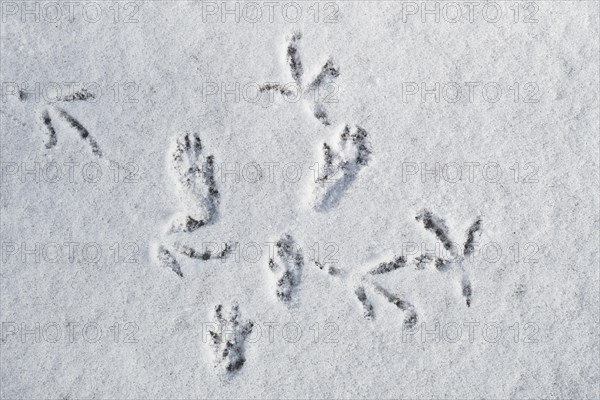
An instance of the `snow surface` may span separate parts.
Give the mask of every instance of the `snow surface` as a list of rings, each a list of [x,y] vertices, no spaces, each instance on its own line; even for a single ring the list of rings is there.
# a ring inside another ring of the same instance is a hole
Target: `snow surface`
[[[478,5],[470,22],[467,2],[456,2],[464,15],[455,24],[446,3],[384,1],[296,2],[303,12],[295,23],[281,13],[287,2],[275,2],[272,22],[265,2],[256,2],[263,13],[257,22],[220,13],[224,7],[252,12],[245,3],[185,1],[77,2],[71,19],[65,10],[55,18],[49,3],[1,1],[1,229],[0,310],[1,314],[0,397],[4,399],[315,398],[600,398],[599,288],[599,6],[597,1],[491,2],[503,11],[497,22]],[[185,231],[172,232],[173,222],[210,215],[190,211],[196,207],[216,207],[215,217]],[[182,150],[178,164],[175,144],[188,132],[200,137],[202,151]],[[275,87],[263,89],[260,101],[252,101],[257,88],[267,82],[303,86],[298,98]],[[455,261],[437,269],[435,258],[445,258],[436,232],[459,246],[447,252]],[[469,228],[481,217],[472,257],[461,257]],[[221,335],[215,309],[220,304],[225,325],[237,324],[238,336]],[[94,98],[67,98],[68,81],[78,83],[76,93],[86,84]],[[423,220],[423,209],[443,222],[429,230]],[[362,287],[374,314],[371,319],[356,293]],[[359,127],[367,133],[363,154],[356,143]],[[328,175],[324,142],[335,152]],[[330,189],[337,201],[316,205]],[[417,258],[432,248],[436,253],[420,265]],[[329,59],[336,69],[317,79]],[[440,18],[422,12],[424,6],[440,10]],[[213,156],[215,172],[206,174],[208,156]],[[220,254],[224,243],[234,244],[234,250]],[[369,274],[382,263],[389,272]],[[420,96],[438,83],[440,92]],[[463,90],[454,103],[455,84]],[[411,311],[419,318],[411,329]],[[58,86],[63,97],[51,95]]]

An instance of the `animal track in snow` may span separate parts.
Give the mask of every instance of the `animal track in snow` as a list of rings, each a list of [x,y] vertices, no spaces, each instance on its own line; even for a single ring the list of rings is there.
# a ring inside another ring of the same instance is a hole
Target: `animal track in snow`
[[[192,232],[203,226],[214,222],[217,217],[220,194],[216,186],[214,175],[214,159],[213,155],[204,156],[201,141],[198,134],[191,134],[185,133],[177,139],[175,149],[172,155],[171,161],[179,188],[183,192],[187,208],[187,215],[179,220],[174,222],[169,231],[170,233],[181,232]]]
[[[86,89],[82,89],[72,94],[66,95],[62,97],[61,97],[59,101],[71,102],[76,101],[84,101],[92,99],[96,98],[95,97],[95,95],[87,90]]]
[[[371,303],[368,299],[365,291],[364,286],[358,286],[355,291],[355,294],[363,306],[364,312],[364,317],[367,319],[374,319],[374,311],[373,307]]]
[[[336,276],[341,274],[341,271],[337,268],[331,265],[326,266],[326,264],[319,261],[314,261],[315,265],[320,269],[326,271],[329,275]]]
[[[159,266],[169,269],[176,273],[178,276],[183,278],[183,274],[181,267],[174,254],[175,252],[185,256],[191,259],[206,261],[218,259],[224,259],[233,251],[233,245],[230,243],[224,243],[221,249],[206,249],[200,251],[179,242],[175,242],[170,250],[166,245],[162,244],[158,247],[158,252],[157,257]]]
[[[48,134],[48,140],[45,146],[48,150],[53,147],[57,145],[57,137],[56,132],[52,123],[52,120],[49,114],[47,109],[45,109],[42,114],[42,120]]]
[[[404,326],[409,329],[414,327],[418,321],[418,317],[415,308],[412,304],[405,300],[400,299],[398,296],[391,293],[379,285],[375,284],[374,287],[377,292],[382,295],[390,302],[398,308],[405,313]]]
[[[349,124],[345,126],[338,142],[332,144],[323,143],[323,165],[318,177],[316,177],[316,189],[314,190],[313,203],[314,208],[319,211],[324,211],[336,206],[339,202],[344,192],[355,179],[360,169],[368,163],[371,153],[371,149],[368,143],[366,130],[358,126],[351,132]],[[296,90],[300,90],[303,96],[312,95],[311,107],[313,115],[326,126],[331,124],[328,114],[320,97],[320,93],[340,75],[339,69],[331,57],[327,60],[317,75],[312,79],[308,85],[303,86],[304,66],[300,54],[299,44],[302,38],[301,33],[296,32],[288,40],[286,55],[286,63],[290,70],[290,75],[295,82]],[[291,97],[295,92],[286,85],[270,82],[260,86],[259,91],[264,92],[276,91],[286,98]]]
[[[218,304],[215,308],[215,315],[218,326],[218,330],[208,330],[211,336],[212,346],[215,357],[215,367],[220,368],[226,377],[230,377],[242,368],[246,361],[245,354],[245,340],[252,331],[254,325],[252,321],[242,323],[238,304],[233,304],[231,308],[230,314],[227,320],[223,316],[223,306]]]
[[[356,178],[361,168],[368,165],[371,153],[371,149],[367,139],[367,132],[362,128],[358,126],[352,131],[347,124],[340,135],[338,140],[333,144],[323,143],[322,149],[323,153],[322,165],[316,178],[312,201],[315,209],[319,211],[326,211],[338,205],[344,193]]]
[[[398,256],[393,261],[380,263],[376,268],[369,271],[369,274],[374,275],[387,273],[397,269],[402,268],[406,266],[406,258],[403,256]]]
[[[216,251],[210,250],[212,249],[207,249],[203,251],[199,251],[189,246],[176,242],[174,246],[177,251],[182,254],[190,258],[203,260],[205,261],[213,259],[222,259],[226,257],[230,254],[233,248],[232,244],[226,242],[221,250],[219,252],[217,248]]]
[[[463,252],[462,256],[458,254],[456,247],[449,238],[449,232],[444,220],[427,210],[423,210],[416,216],[416,220],[422,222],[426,230],[435,234],[435,235],[449,253],[451,257],[450,259],[444,259],[438,256],[435,260],[436,268],[440,271],[448,271],[453,265],[458,265],[462,272],[461,285],[461,290],[467,306],[470,307],[472,300],[472,286],[468,274],[463,265],[465,258],[472,255],[476,241],[481,236],[482,224],[482,220],[479,216],[467,230],[466,239],[463,248]]]
[[[297,288],[300,283],[304,261],[301,250],[297,245],[292,237],[288,234],[284,234],[281,239],[276,242],[276,251],[275,258],[270,258],[268,264],[269,269],[276,275],[276,295],[283,303],[289,303],[293,301],[297,292]]]
[[[459,256],[451,241],[445,221],[426,210],[417,215],[416,219],[424,224],[426,229],[434,233],[445,249],[449,251],[452,259],[437,257],[425,254],[415,257],[414,262],[416,271],[422,271],[434,260],[437,271],[447,271],[452,266],[456,264],[460,266],[463,275],[461,281],[462,294],[466,301],[467,306],[470,307],[472,300],[472,287],[467,274],[462,264],[467,257],[473,254],[476,242],[481,234],[482,226],[482,218],[477,218],[467,231],[467,237],[463,247],[463,255]],[[362,306],[365,319],[373,320],[375,316],[374,304],[370,301],[367,289],[372,289],[373,293],[382,296],[401,310],[404,314],[404,325],[408,328],[414,327],[418,321],[418,314],[414,304],[392,293],[376,282],[371,277],[387,274],[405,268],[410,264],[405,256],[396,256],[391,261],[381,262],[367,271],[364,275],[360,277],[355,289],[354,294]],[[339,271],[331,274],[332,266],[327,269],[325,264],[315,260],[315,265],[322,270],[327,270],[330,275],[340,275]]]
[[[76,130],[80,138],[88,142],[94,155],[101,157],[102,153],[98,144],[88,131],[78,120],[65,110],[55,106],[48,106],[43,109],[41,115],[41,120],[43,128],[46,132],[48,138],[45,145],[46,149],[52,149],[59,143],[54,121],[50,114],[50,109],[54,109],[60,118],[69,124],[69,125]],[[82,101],[95,97],[92,93],[85,91],[80,91],[72,95],[61,98],[57,101],[71,102],[76,101]],[[22,101],[26,101],[26,96],[22,96]]]
[[[301,60],[298,47],[299,42],[302,37],[301,33],[296,32],[290,37],[286,55],[288,65],[290,68],[291,75],[295,82],[300,85],[302,76],[304,71]]]
[[[176,218],[166,233],[189,233],[215,221],[217,216],[220,195],[216,185],[214,174],[214,159],[212,155],[204,156],[202,143],[198,134],[184,133],[176,139],[174,149],[170,156],[170,161],[178,187],[184,196],[184,203],[187,208],[183,218]],[[225,242],[220,250],[216,245],[211,248],[205,248],[199,250],[177,241],[170,247],[164,244],[159,245],[157,257],[159,265],[167,267],[175,272],[178,276],[183,277],[180,265],[175,257],[174,252],[193,259],[205,261],[225,258],[233,251],[233,245]]]
[[[328,97],[333,94],[328,88],[332,87],[333,80],[339,76],[340,72],[332,58],[328,59],[317,75],[312,80],[308,85],[304,86],[302,81],[304,73],[304,67],[300,55],[299,44],[302,37],[301,33],[297,32],[292,34],[288,41],[286,53],[286,63],[290,70],[290,74],[295,83],[295,87],[289,88],[290,85],[283,85],[279,83],[265,83],[259,87],[260,92],[276,91],[286,98],[291,98],[297,91],[302,97],[310,99],[310,107],[313,114],[323,125],[330,125],[331,121],[324,106],[324,102],[328,101]],[[324,98],[322,98],[323,91],[325,94]]]
[[[191,232],[216,220],[219,203],[219,194],[214,177],[214,160],[212,156],[204,156],[201,142],[197,134],[184,134],[179,138],[171,160],[180,189],[187,197],[189,211],[183,220],[173,225],[169,232]],[[357,125],[353,131],[349,125],[345,126],[337,141],[323,144],[323,166],[315,180],[313,204],[316,210],[327,210],[337,205],[343,194],[356,178],[359,172],[370,160],[371,150],[366,131]],[[241,324],[238,305],[234,305],[228,320],[223,317],[222,306],[218,305],[214,310],[221,330],[210,330],[217,365],[229,376],[240,370],[245,363],[244,344],[253,327],[252,321]],[[408,267],[406,257],[395,257],[391,261],[381,263],[367,271],[358,282],[353,281],[354,293],[362,307],[365,318],[375,319],[375,310],[369,296],[381,296],[394,305],[403,313],[405,327],[415,327],[419,318],[415,306],[401,296],[391,292],[375,281],[381,276]],[[268,260],[268,267],[275,276],[275,296],[286,305],[296,301],[304,266],[304,259],[300,249],[289,234],[284,234],[276,244],[276,253]],[[295,84],[301,88],[304,71],[299,49],[301,34],[295,34],[289,39],[286,55],[286,61]],[[446,249],[451,247],[447,228],[443,220],[426,211],[417,216],[417,220],[422,221],[427,229],[435,233]],[[327,85],[339,76],[339,70],[331,58],[306,88],[301,90],[303,95]],[[175,251],[190,258],[198,260],[210,260],[226,257],[232,249],[226,245],[222,251],[199,251],[189,246],[175,243]],[[454,261],[422,255],[415,259],[416,269],[422,271],[433,260],[440,271],[452,265]],[[183,277],[180,266],[166,246],[159,246],[159,262]],[[481,229],[481,222],[479,218],[468,231],[464,250],[465,254],[473,252],[475,239]],[[317,98],[312,104],[313,115],[325,125],[330,125],[330,120],[322,102]],[[259,88],[263,92],[277,92],[286,97],[293,96],[293,91],[279,83],[266,83]],[[317,267],[331,276],[345,278],[340,270],[330,265],[315,261]],[[471,303],[472,290],[467,276],[463,272],[462,291],[469,307]],[[224,337],[222,327],[233,323],[236,334],[232,340]]]
[[[404,327],[409,328],[414,327],[418,321],[418,316],[415,308],[413,304],[390,292],[377,283],[374,282],[366,276],[362,277],[360,285],[355,289],[355,295],[363,307],[365,318],[371,320],[375,319],[375,312],[371,301],[369,299],[365,287],[370,287],[374,293],[382,296],[391,303],[401,310],[404,314]],[[395,258],[393,261],[380,263],[376,268],[370,270],[366,275],[378,275],[385,274],[406,266],[406,262],[405,257],[401,256]]]
[[[42,109],[40,118],[41,126],[47,135],[47,139],[45,145],[46,149],[51,149],[57,146],[58,142],[58,136],[55,124],[56,120],[60,119],[64,121],[77,131],[81,139],[88,142],[94,155],[101,157],[102,153],[98,144],[87,129],[74,117],[65,110],[53,105],[54,103],[67,102],[84,101],[95,98],[94,94],[84,89],[77,92],[63,96],[51,102]],[[26,102],[29,96],[26,92],[19,90],[19,98],[21,102]],[[51,117],[55,113],[57,118]]]
[[[358,278],[358,284],[354,290],[354,294],[361,304],[363,309],[363,314],[366,319],[371,320],[375,320],[375,309],[367,293],[367,288],[375,294],[382,296],[391,303],[405,313],[404,326],[408,328],[414,327],[419,319],[415,308],[413,304],[388,291],[372,279],[372,276],[384,274],[406,267],[408,262],[404,256],[393,257],[393,260],[388,262],[382,262]],[[342,274],[339,269],[315,259],[315,264],[320,270],[329,272],[327,273],[332,276],[346,278],[346,274]],[[356,282],[352,276],[349,280]]]
[[[423,254],[415,258],[416,269],[419,270],[423,270],[432,260],[433,262],[433,257],[425,254]]]
[[[79,134],[80,138],[88,142],[90,145],[93,154],[101,158],[102,154],[98,144],[85,127],[77,120],[63,109],[58,109],[59,114],[64,120],[68,122],[70,126],[76,129]]]
[[[158,249],[158,259],[160,267],[169,269],[176,273],[178,276],[183,277],[183,274],[181,270],[181,266],[171,253],[165,246],[161,245]]]

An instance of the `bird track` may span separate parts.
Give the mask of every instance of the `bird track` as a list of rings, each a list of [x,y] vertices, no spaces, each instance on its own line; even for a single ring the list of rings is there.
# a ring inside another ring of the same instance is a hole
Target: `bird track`
[[[289,73],[295,84],[293,85],[269,82],[259,86],[259,92],[268,92],[273,91],[278,93],[286,98],[291,98],[298,92],[308,103],[314,117],[324,125],[327,126],[331,124],[329,115],[325,108],[324,103],[330,101],[330,97],[335,94],[336,87],[333,84],[335,78],[339,77],[340,73],[339,69],[331,57],[327,60],[316,76],[311,80],[309,84],[304,86],[303,82],[304,74],[304,66],[301,58],[300,45],[302,34],[298,32],[294,32],[287,41],[287,47],[285,55],[286,64],[289,68]],[[331,91],[332,87],[334,92]]]
[[[45,149],[51,149],[57,146],[58,142],[58,135],[55,126],[55,120],[58,118],[52,118],[50,111],[56,113],[57,117],[64,121],[77,132],[80,138],[88,143],[93,154],[98,157],[102,157],[102,152],[96,140],[78,119],[65,110],[53,104],[60,102],[65,102],[86,101],[95,98],[94,94],[86,90],[81,90],[73,94],[61,97],[50,105],[50,104],[43,108],[41,112],[41,125],[46,134],[47,138],[45,145]],[[27,101],[27,96],[24,92],[20,92],[20,101]]]
[[[462,255],[459,255],[457,250],[453,243],[449,238],[449,231],[444,220],[427,210],[423,210],[416,216],[416,220],[422,222],[426,230],[434,233],[437,238],[449,253],[451,258],[444,259],[440,257],[435,258],[436,268],[440,271],[447,271],[457,264],[460,269],[462,274],[461,283],[461,290],[467,306],[470,307],[472,300],[472,287],[468,273],[464,267],[464,263],[466,258],[472,255],[475,244],[481,235],[482,231],[482,221],[481,217],[477,217],[466,232],[466,237],[462,251]]]
[[[435,269],[441,272],[448,271],[453,265],[458,265],[462,271],[461,286],[461,293],[465,300],[467,307],[471,306],[473,293],[471,283],[463,264],[466,258],[472,255],[477,241],[482,233],[482,221],[480,217],[476,218],[467,231],[462,255],[458,255],[450,239],[449,231],[444,220],[426,209],[416,215],[416,220],[423,223],[426,230],[434,233],[436,237],[450,254],[452,258],[433,257],[427,254],[416,256],[412,263],[417,271],[424,271],[428,265],[435,261]],[[369,320],[375,319],[375,309],[369,298],[368,289],[375,294],[382,296],[404,313],[404,326],[409,329],[414,327],[419,319],[416,308],[412,303],[389,291],[380,284],[367,277],[383,275],[406,268],[410,264],[405,256],[396,256],[390,261],[381,262],[367,271],[364,275],[359,278],[359,284],[355,287],[354,294],[362,307],[364,317]],[[328,271],[331,276],[342,276],[336,268],[336,273],[330,273],[334,267],[316,260],[315,265],[321,270]]]

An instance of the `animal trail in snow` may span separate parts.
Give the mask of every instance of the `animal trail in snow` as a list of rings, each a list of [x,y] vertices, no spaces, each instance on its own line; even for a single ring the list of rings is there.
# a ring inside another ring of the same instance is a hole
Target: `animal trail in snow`
[[[302,33],[296,32],[291,35],[288,43],[286,56],[288,65],[290,69],[291,76],[298,85],[301,85],[301,79],[304,72],[299,52],[298,44],[302,37]]]

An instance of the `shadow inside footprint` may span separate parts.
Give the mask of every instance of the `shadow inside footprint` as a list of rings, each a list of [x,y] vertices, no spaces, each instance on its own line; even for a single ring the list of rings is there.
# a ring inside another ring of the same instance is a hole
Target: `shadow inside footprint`
[[[323,164],[316,182],[316,186],[314,191],[313,204],[315,210],[322,212],[327,211],[337,206],[340,202],[345,192],[352,184],[357,177],[361,168],[367,165],[371,154],[371,149],[367,139],[367,132],[359,126],[352,132],[347,124],[340,136],[338,141],[335,145],[323,144]]]

